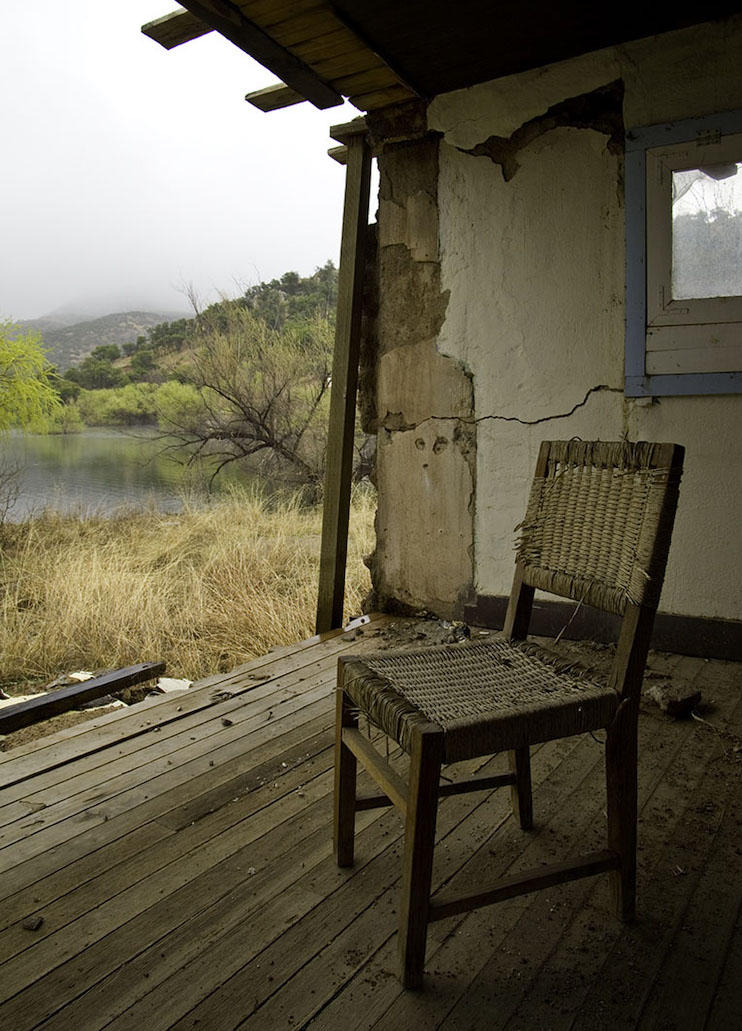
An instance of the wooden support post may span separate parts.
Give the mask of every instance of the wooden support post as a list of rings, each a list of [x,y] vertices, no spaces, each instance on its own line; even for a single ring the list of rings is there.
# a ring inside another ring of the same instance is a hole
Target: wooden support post
[[[338,289],[338,301],[329,422],[316,631],[322,633],[342,625],[353,452],[355,427],[365,245],[367,235],[371,155],[364,131],[347,137],[348,156]]]

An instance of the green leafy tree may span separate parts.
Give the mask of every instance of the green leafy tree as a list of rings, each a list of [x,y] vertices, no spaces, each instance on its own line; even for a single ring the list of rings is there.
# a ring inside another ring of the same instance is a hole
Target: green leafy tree
[[[32,331],[23,331],[10,322],[3,320],[0,324],[0,432],[14,427],[29,428],[43,424],[44,419],[59,403],[59,397],[52,380],[53,368],[45,356],[40,335]]]
[[[236,304],[247,307],[273,328],[280,331],[286,327],[317,315],[330,318],[334,315],[337,299],[337,269],[331,260],[318,268],[312,276],[302,278],[295,272],[286,272],[278,279],[249,288]]]
[[[114,365],[112,359],[104,355],[96,354],[96,351],[101,351],[107,349],[101,346],[84,359],[79,365],[69,368],[66,373],[66,378],[86,390],[107,389],[122,385],[125,380],[124,373]],[[118,348],[111,344],[117,352]]]
[[[97,359],[107,360],[112,362],[121,357],[121,352],[119,348],[116,344],[103,344],[105,345],[100,345],[93,349],[91,356]]]
[[[150,376],[156,368],[156,364],[155,353],[151,347],[139,347],[131,357],[130,370],[133,377],[139,380],[144,379]]]
[[[58,393],[62,404],[65,405],[74,400],[78,397],[82,389],[78,383],[68,379],[55,370],[51,375],[51,379],[55,389]]]

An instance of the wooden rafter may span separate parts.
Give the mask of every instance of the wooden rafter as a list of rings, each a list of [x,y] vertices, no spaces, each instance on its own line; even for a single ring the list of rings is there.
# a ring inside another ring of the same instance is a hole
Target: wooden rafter
[[[189,11],[182,10],[174,12],[154,20],[142,26],[142,33],[157,42],[168,50],[209,33],[212,29]]]
[[[341,104],[343,96],[363,111],[410,99],[416,95],[384,61],[337,16],[334,5],[320,0],[183,0],[183,6],[188,8],[148,23],[141,30],[168,50],[215,29],[282,79],[278,85],[249,93],[245,99],[263,111],[272,111],[307,100],[322,108]]]
[[[303,102],[306,98],[290,87],[279,83],[250,93],[245,96],[246,100],[261,111],[268,112],[288,107]]]
[[[306,64],[245,16],[240,8],[227,0],[182,0],[182,5],[196,21],[191,23],[192,31],[199,35],[204,34],[197,30],[199,23],[218,32],[275,74],[290,88],[320,109],[324,109],[342,104],[344,99],[337,90],[319,76]],[[151,31],[147,33],[160,41],[162,33],[156,35]],[[171,36],[173,46],[182,40]],[[150,23],[145,29],[150,28],[158,23]]]

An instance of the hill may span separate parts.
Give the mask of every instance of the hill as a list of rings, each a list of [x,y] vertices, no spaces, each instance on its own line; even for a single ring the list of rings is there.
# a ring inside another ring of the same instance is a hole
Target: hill
[[[149,330],[176,317],[182,318],[181,314],[170,312],[154,312],[133,311],[111,314],[97,318],[78,322],[71,325],[61,325],[48,317],[23,322],[24,328],[34,329],[41,333],[49,360],[62,371],[79,362],[91,353],[97,346],[113,344],[120,348],[125,344],[134,343]]]

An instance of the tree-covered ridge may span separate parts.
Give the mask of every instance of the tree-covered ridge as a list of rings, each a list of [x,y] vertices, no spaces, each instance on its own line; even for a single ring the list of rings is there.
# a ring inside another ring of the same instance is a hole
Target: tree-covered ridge
[[[199,340],[205,325],[211,327],[228,324],[234,311],[247,310],[276,333],[290,332],[301,334],[303,326],[319,316],[333,322],[337,298],[337,270],[332,261],[328,261],[310,276],[304,277],[293,271],[286,272],[278,279],[249,287],[242,296],[232,299],[224,299],[201,310],[194,299],[195,317],[160,323],[149,328],[134,341],[119,346],[108,344],[99,345],[78,364],[68,369],[61,378],[60,387],[64,397],[75,396],[75,386],[89,391],[122,387],[130,383],[162,383],[168,380],[181,378],[177,357],[189,351]]]
[[[145,311],[131,310],[94,317],[86,317],[79,313],[74,316],[75,322],[59,324],[52,316],[26,321],[21,324],[24,331],[32,330],[41,334],[47,357],[62,372],[72,365],[78,364],[99,345],[114,344],[121,348],[129,341],[135,340],[139,335],[144,334],[158,324],[177,316],[167,311]]]

